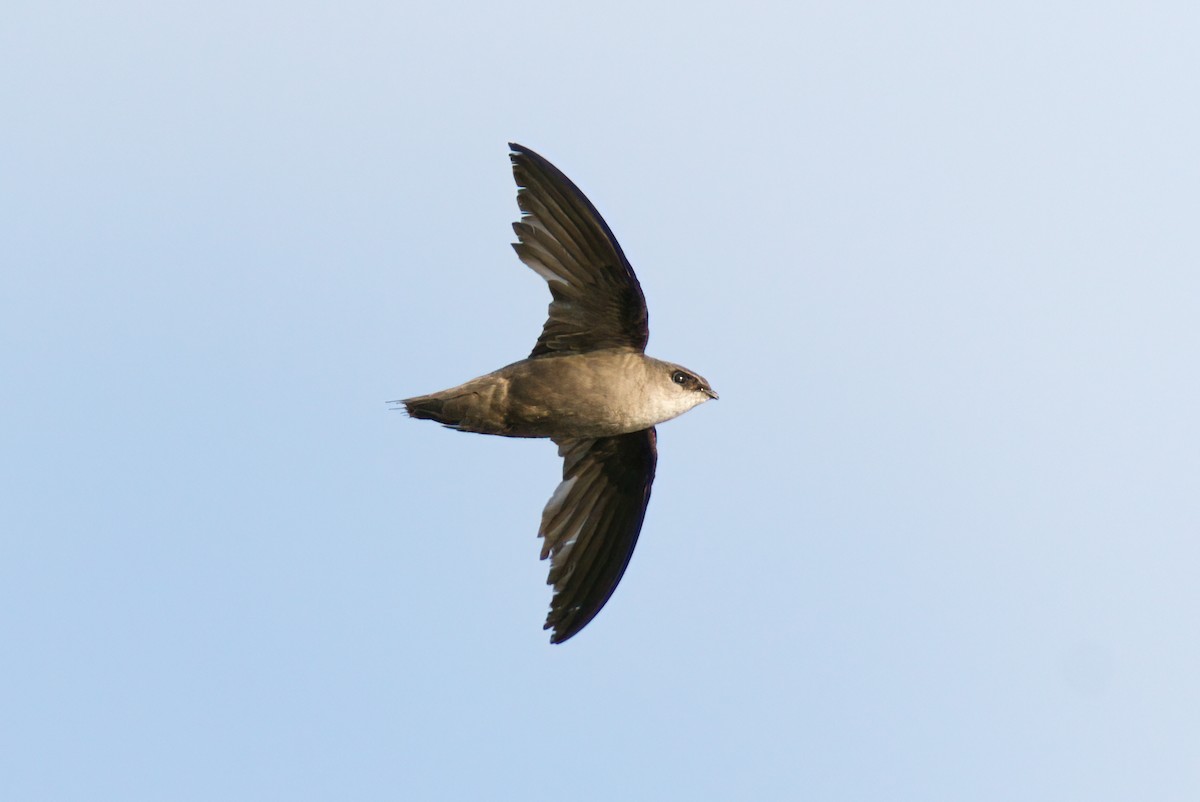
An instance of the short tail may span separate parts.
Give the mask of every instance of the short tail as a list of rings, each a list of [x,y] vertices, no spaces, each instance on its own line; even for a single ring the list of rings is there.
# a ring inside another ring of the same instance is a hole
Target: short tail
[[[455,430],[492,434],[511,435],[502,416],[496,419],[489,417],[486,403],[475,390],[460,387],[432,394],[405,399],[398,402],[412,418],[432,420]]]
[[[420,396],[400,401],[408,415],[413,418],[433,420],[446,426],[456,426],[460,421],[446,413],[446,401],[435,396]]]

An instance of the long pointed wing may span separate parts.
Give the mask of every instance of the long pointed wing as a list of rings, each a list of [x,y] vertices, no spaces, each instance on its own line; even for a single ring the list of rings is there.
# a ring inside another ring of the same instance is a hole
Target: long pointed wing
[[[656,431],[651,428],[637,432],[598,439],[556,441],[564,461],[563,479],[544,510],[539,534],[544,540],[541,557],[552,559],[548,582],[555,590],[544,629],[553,629],[551,643],[560,643],[572,637],[591,621],[609,599],[623,575],[634,550],[649,499],[656,463]]]
[[[648,339],[648,318],[644,297],[636,276],[609,227],[589,200],[565,175],[537,153],[518,144],[509,143],[522,218],[512,226],[520,242],[512,244],[520,259],[547,281],[552,295],[548,319],[530,357],[553,352],[583,352],[609,348],[630,348],[643,352]]]

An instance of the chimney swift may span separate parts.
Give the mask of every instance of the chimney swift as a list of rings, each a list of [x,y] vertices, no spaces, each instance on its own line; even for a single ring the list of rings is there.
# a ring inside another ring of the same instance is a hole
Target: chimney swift
[[[555,588],[544,629],[552,629],[551,643],[562,643],[583,629],[609,600],[627,567],[641,529],[655,473],[657,455],[655,425],[673,418],[718,395],[704,378],[682,366],[647,356],[648,316],[644,296],[633,269],[604,219],[576,185],[547,160],[528,148],[509,143],[521,217],[513,226],[518,242],[512,244],[520,260],[546,280],[552,296],[548,319],[529,357],[450,389],[401,401],[410,417],[434,420],[456,430],[512,437],[551,438],[564,461],[563,478],[543,511],[539,534],[543,541],[540,558],[552,560],[548,581]]]

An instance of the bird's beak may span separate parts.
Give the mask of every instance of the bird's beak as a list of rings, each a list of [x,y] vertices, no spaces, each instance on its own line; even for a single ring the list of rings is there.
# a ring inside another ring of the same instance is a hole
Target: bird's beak
[[[718,400],[719,396],[717,392],[711,388],[704,388],[704,392],[713,400]]]

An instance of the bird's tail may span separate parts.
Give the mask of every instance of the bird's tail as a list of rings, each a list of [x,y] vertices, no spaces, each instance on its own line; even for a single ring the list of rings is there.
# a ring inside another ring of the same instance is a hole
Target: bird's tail
[[[446,400],[435,395],[429,395],[405,399],[400,401],[408,415],[413,418],[422,419],[429,419],[448,426],[456,426],[460,421],[457,417],[447,414]]]
[[[492,392],[480,391],[471,383],[428,395],[399,400],[409,417],[432,420],[457,430],[511,436],[505,416],[494,410],[491,401]]]

